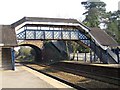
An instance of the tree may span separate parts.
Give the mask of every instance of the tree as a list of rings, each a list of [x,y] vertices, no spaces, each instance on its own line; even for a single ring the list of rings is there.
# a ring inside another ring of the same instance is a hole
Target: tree
[[[19,50],[19,57],[20,55],[19,59],[24,59],[22,60],[26,59],[25,60],[28,58],[29,60],[30,56],[30,52],[31,48],[22,47],[21,45],[21,48]]]
[[[23,47],[20,49],[20,53],[21,51],[22,55],[27,56],[31,55],[30,54],[30,49],[32,48],[28,48]]]
[[[73,50],[73,56],[72,60],[74,60],[75,56],[75,54],[77,51],[78,46],[79,46],[75,41],[71,41],[71,43]]]
[[[107,13],[107,17],[105,18],[108,18],[108,21],[106,22],[107,28],[106,32],[110,35],[119,43],[120,43],[120,11],[118,10],[119,11],[109,12]]]
[[[105,7],[107,5],[103,2],[99,0],[88,0],[85,2],[80,3],[83,5],[84,5],[84,6],[87,11],[84,13],[82,14],[85,15],[86,15],[86,17],[84,21],[82,22],[89,27],[99,27],[101,23],[102,24],[105,25],[101,27],[104,27],[105,31],[111,36],[120,44],[120,10],[112,12],[106,12]]]
[[[104,14],[106,10],[105,8],[106,4],[103,2],[99,0],[94,1],[96,0],[88,0],[84,2],[81,2],[82,6],[83,4],[84,6],[87,11],[84,13],[82,14],[85,15],[86,15],[86,17],[84,21],[83,22],[84,24],[90,27],[99,27],[100,21],[103,17],[104,19]]]
[[[67,56],[68,60],[70,60],[70,56],[68,44],[68,41],[65,41],[66,48]]]

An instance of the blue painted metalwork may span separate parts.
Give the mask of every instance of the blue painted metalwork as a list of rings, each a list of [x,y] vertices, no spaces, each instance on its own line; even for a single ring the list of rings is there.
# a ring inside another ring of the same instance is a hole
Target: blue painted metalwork
[[[96,43],[94,41],[95,46],[94,49],[95,47],[94,52],[94,63],[96,60]]]
[[[14,49],[12,47],[11,51],[12,63],[12,70],[15,70],[15,58]]]
[[[83,33],[78,30],[39,30],[31,29],[27,29],[23,31],[18,34],[17,35],[18,40],[81,40],[81,42],[82,42],[88,46],[90,45],[90,42],[88,38]]]
[[[92,64],[92,50],[90,50],[90,61]]]
[[[84,59],[85,57],[84,62],[88,61],[87,60],[87,56],[85,51],[85,55]]]
[[[108,64],[108,51],[106,49],[106,61]]]

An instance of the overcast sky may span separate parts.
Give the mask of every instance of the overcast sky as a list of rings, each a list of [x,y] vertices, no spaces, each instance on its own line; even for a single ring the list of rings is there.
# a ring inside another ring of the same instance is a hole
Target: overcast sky
[[[85,0],[0,0],[0,24],[10,24],[16,21],[17,20],[18,20],[25,16],[32,17],[50,17],[67,18],[74,18],[79,20],[83,20],[82,12],[83,13],[85,11],[83,6],[81,5],[81,1],[87,1]],[[120,1],[120,0],[100,0],[103,1],[108,5],[106,7],[107,11],[113,11],[118,10],[118,1]]]

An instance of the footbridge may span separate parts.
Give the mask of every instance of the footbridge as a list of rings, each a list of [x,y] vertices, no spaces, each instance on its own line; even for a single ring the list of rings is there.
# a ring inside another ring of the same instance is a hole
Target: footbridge
[[[75,19],[68,19],[50,18],[45,18],[29,17],[25,17],[20,20],[12,24],[12,27],[14,27],[16,31],[17,35],[17,39],[20,40],[42,40],[40,41],[49,40],[60,40],[67,41],[65,40],[75,41],[81,45],[83,45],[90,48],[100,59],[103,63],[119,63],[119,60],[117,56],[111,49],[117,47],[117,45],[116,41],[107,34],[103,30],[96,28],[91,28],[87,27],[80,22]]]
[[[99,58],[101,62],[106,63],[119,63],[119,59],[117,54],[112,51],[113,48],[117,48],[118,45],[114,39],[109,36],[106,32],[98,28],[90,28],[82,24],[82,23],[75,19],[69,19],[53,18],[49,18],[31,17],[25,17],[23,18],[12,24],[11,24],[9,28],[14,31],[15,31],[18,43],[19,42],[21,42],[17,45],[27,46],[30,46],[36,49],[37,51],[37,47],[40,48],[41,48],[42,44],[41,45],[39,41],[41,41],[41,42],[46,40],[57,41],[74,41],[81,45],[82,45],[91,49],[94,53],[94,55],[95,55]],[[52,43],[57,47],[54,42]],[[39,50],[36,52],[41,53]],[[11,43],[11,46],[16,46],[16,45],[12,45]],[[8,37],[10,40],[9,34]],[[1,30],[4,32],[2,29]],[[2,45],[1,47],[3,47]],[[12,41],[12,38],[11,39]],[[35,43],[36,42],[38,43]],[[92,57],[91,58],[92,60]]]

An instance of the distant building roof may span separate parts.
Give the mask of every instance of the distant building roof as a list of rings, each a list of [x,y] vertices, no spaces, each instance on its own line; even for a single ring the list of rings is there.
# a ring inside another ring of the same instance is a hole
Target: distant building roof
[[[96,38],[94,39],[98,39],[97,40],[101,45],[106,46],[114,47],[118,46],[118,44],[113,38],[108,35],[105,31],[98,28],[91,28],[91,29],[90,33]]]
[[[13,28],[12,29],[10,25],[0,25],[0,34],[1,32],[0,37],[0,42],[1,46],[9,46],[7,47],[11,46],[9,47],[13,46],[16,46],[17,44],[16,36],[15,31]]]

